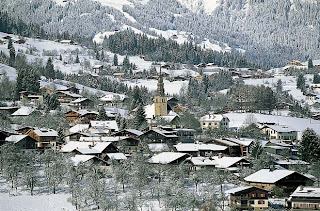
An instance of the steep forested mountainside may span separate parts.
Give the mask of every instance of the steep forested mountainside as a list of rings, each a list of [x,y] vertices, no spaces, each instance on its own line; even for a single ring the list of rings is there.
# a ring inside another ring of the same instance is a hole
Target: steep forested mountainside
[[[303,60],[320,57],[320,4],[315,0],[217,0],[210,1],[206,0],[113,0],[70,0],[65,3],[61,0],[1,0],[0,11],[7,11],[10,15],[17,16],[26,22],[38,23],[47,33],[54,33],[67,31],[71,34],[78,34],[92,37],[99,32],[110,31],[118,29],[124,25],[132,26],[151,35],[156,35],[150,28],[165,30],[172,29],[182,31],[192,32],[195,37],[195,41],[201,42],[205,38],[226,43],[235,48],[241,48],[246,50],[246,57],[265,65],[276,66],[282,65],[293,59]]]

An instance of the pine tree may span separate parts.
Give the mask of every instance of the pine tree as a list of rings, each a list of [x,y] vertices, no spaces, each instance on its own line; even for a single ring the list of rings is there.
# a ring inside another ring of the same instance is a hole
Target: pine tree
[[[107,121],[109,119],[106,113],[106,111],[103,106],[99,109],[99,113],[97,119],[101,121]]]
[[[80,63],[79,57],[77,53],[75,63]]]
[[[123,66],[125,69],[129,69],[130,68],[130,64],[129,57],[126,55],[123,61]]]
[[[316,84],[320,83],[320,76],[317,72],[317,74],[314,74],[313,81],[314,84]]]
[[[297,79],[297,88],[303,90],[305,89],[305,79],[303,75],[304,74],[300,74]]]
[[[56,95],[54,94],[46,94],[44,97],[44,103],[47,111],[54,110],[60,105],[60,103]]]
[[[300,147],[299,151],[301,155],[301,159],[308,162],[313,161],[319,161],[320,157],[320,139],[319,137],[313,129],[307,128],[303,133],[302,138],[300,143]]]
[[[8,42],[8,48],[9,50],[14,47],[13,46],[13,45],[11,37]]]
[[[10,51],[9,64],[9,66],[14,67],[15,63],[15,58],[16,58],[15,54],[15,50],[14,47],[11,47],[9,51]]]
[[[311,58],[308,60],[308,69],[312,69],[314,66],[313,67],[313,62]]]
[[[281,79],[280,78],[277,82],[276,88],[276,92],[278,93],[282,93],[283,88]]]
[[[118,58],[117,54],[114,54],[113,63],[114,66],[118,66]]]
[[[139,104],[135,113],[134,120],[134,125],[135,129],[140,130],[142,130],[146,128],[147,124],[146,116],[145,114],[144,107],[140,104]]]
[[[52,59],[50,56],[49,58],[46,65],[45,71],[46,75],[45,76],[49,79],[55,79],[55,75],[54,66],[52,60]]]

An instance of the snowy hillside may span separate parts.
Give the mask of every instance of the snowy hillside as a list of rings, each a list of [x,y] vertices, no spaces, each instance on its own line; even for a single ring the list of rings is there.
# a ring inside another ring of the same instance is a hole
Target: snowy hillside
[[[210,14],[219,6],[220,0],[178,0],[180,3],[192,11],[196,13],[203,11],[208,14]]]
[[[3,64],[0,64],[0,79],[2,74],[3,75],[5,74],[9,79],[10,80],[16,80],[17,74],[17,73],[16,69]]]

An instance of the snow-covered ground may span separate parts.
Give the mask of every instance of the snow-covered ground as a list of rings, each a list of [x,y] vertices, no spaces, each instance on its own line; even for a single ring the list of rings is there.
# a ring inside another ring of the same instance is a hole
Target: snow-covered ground
[[[164,85],[165,93],[172,94],[178,94],[182,86],[186,86],[188,85],[188,81],[177,81],[171,82],[167,80],[164,80]],[[124,83],[131,87],[137,86],[142,87],[140,86],[144,86],[147,88],[152,91],[155,91],[157,88],[157,80],[147,80],[137,79],[139,80],[124,81]]]
[[[22,190],[18,187],[18,191],[12,190],[2,178],[0,181],[0,210],[3,211],[45,211],[43,210],[52,211],[76,211],[75,207],[67,200],[72,195],[66,193],[48,194],[44,193],[40,194],[37,193],[31,197],[30,192]]]
[[[275,123],[281,125],[286,125],[291,127],[298,131],[298,139],[301,139],[302,133],[305,129],[310,128],[315,130],[316,133],[320,135],[320,121],[311,119],[301,118],[283,116],[269,115],[259,114],[253,113],[254,117],[256,118],[257,122],[262,122]],[[229,118],[230,121],[229,125],[231,128],[234,127],[238,128],[245,125],[244,123],[246,118],[250,113],[226,113],[228,114],[224,114]]]
[[[297,89],[296,84],[297,78],[294,76],[275,76],[274,78],[256,79],[250,79],[244,80],[245,84],[249,85],[253,85],[255,86],[259,85],[263,85],[275,88],[276,86],[277,81],[280,80],[282,81],[283,89],[284,91],[288,91],[288,93],[292,95],[294,99],[298,100],[299,101],[303,100],[306,101],[306,97],[303,94],[300,89]],[[305,75],[306,80],[306,84],[310,84],[311,83],[310,80],[311,80],[313,76],[311,75]]]
[[[210,14],[216,9],[219,5],[220,0],[178,0],[181,4],[185,6],[190,10],[196,13],[202,11],[200,10],[204,10],[205,13]]]
[[[17,74],[17,73],[16,69],[3,64],[0,64],[0,76],[4,74],[5,73],[7,77],[8,75],[9,80],[16,80]]]

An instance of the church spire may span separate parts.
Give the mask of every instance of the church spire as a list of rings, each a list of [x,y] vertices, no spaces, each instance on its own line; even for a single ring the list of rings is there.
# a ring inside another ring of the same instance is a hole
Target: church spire
[[[162,74],[161,65],[160,66],[160,71],[158,79],[157,88],[157,96],[165,96],[164,87],[163,78]]]

